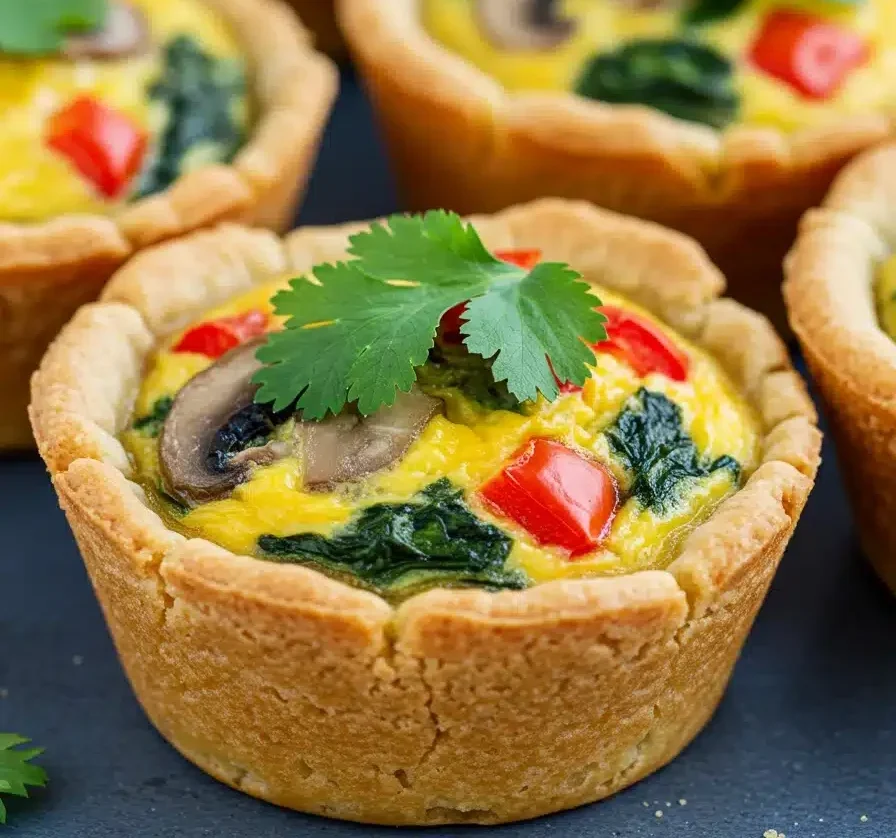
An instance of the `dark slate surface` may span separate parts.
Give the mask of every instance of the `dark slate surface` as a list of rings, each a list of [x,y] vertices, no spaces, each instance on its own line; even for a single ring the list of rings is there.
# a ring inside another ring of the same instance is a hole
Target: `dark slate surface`
[[[832,451],[828,444],[820,479],[718,714],[698,740],[669,768],[607,802],[529,823],[494,829],[492,834],[517,838],[652,838],[658,836],[701,838],[760,838],[770,828],[793,838],[892,838],[896,831],[896,605],[866,567],[858,551]],[[9,835],[27,838],[191,838],[228,836],[330,838],[395,835],[395,830],[354,826],[295,814],[245,797],[213,781],[176,754],[149,726],[123,677],[75,547],[40,462],[28,457],[0,462],[0,728],[26,733],[48,749],[43,761],[52,776],[51,785],[28,800],[11,802]],[[395,201],[380,149],[372,136],[367,106],[352,79],[348,79],[330,128],[302,221],[321,223],[367,217],[393,209]],[[474,828],[403,832],[443,837],[472,835]]]

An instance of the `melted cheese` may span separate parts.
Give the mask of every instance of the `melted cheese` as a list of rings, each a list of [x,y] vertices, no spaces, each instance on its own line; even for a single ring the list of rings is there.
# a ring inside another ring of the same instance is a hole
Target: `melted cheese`
[[[823,0],[748,0],[744,11],[700,29],[700,39],[712,45],[738,64],[736,83],[742,98],[741,123],[772,127],[787,131],[829,123],[834,115],[858,115],[896,110],[896,90],[891,82],[896,66],[896,4],[891,0],[871,0],[855,5]],[[565,14],[577,22],[576,35],[558,48],[539,52],[520,52],[496,46],[481,29],[472,0],[421,0],[423,24],[435,38],[500,81],[508,90],[571,90],[586,61],[596,52],[606,52],[636,39],[671,37],[682,33],[678,13],[668,10],[634,10],[623,0],[565,0]],[[870,45],[874,56],[866,65],[851,72],[837,94],[825,101],[808,100],[788,85],[750,65],[744,58],[769,11],[782,8],[800,8],[862,35]]]
[[[689,380],[679,383],[655,373],[642,380],[623,362],[603,353],[595,357],[594,374],[580,394],[566,394],[551,404],[541,400],[524,415],[505,411],[485,412],[461,397],[440,416],[434,418],[398,464],[365,480],[359,492],[305,492],[299,459],[288,459],[258,470],[227,499],[211,502],[176,518],[160,503],[171,524],[187,534],[204,537],[238,553],[253,555],[260,535],[288,536],[300,532],[331,533],[355,515],[359,507],[375,502],[407,500],[440,477],[447,477],[465,492],[466,501],[477,514],[506,530],[515,539],[510,563],[524,569],[535,583],[555,578],[630,572],[634,569],[666,566],[686,532],[709,515],[720,501],[736,489],[729,472],[723,470],[695,483],[672,513],[662,517],[630,499],[620,508],[605,545],[594,553],[572,561],[560,551],[537,545],[524,530],[496,516],[478,498],[477,489],[501,469],[525,441],[538,435],[558,439],[587,452],[613,469],[622,486],[627,478],[610,453],[601,431],[615,419],[627,400],[642,386],[665,394],[682,408],[684,426],[705,458],[732,455],[747,476],[755,467],[759,445],[757,418],[715,361],[695,346],[674,335],[673,339],[691,356]],[[175,394],[192,376],[212,363],[203,356],[168,351],[180,336],[176,335],[157,354],[142,385],[135,411],[137,417],[149,414],[158,399]],[[125,441],[143,481],[151,493],[160,486],[157,440],[127,431]],[[258,308],[270,312],[269,297],[282,284],[274,282],[208,313],[204,320]],[[603,302],[629,307],[656,323],[649,314],[605,291],[597,291]]]
[[[158,76],[162,66],[162,53],[156,48],[142,55],[115,61],[31,59],[0,59],[0,113],[2,117],[0,136],[0,220],[26,222],[44,219],[71,212],[109,212],[117,205],[102,197],[65,157],[48,147],[45,140],[47,122],[55,112],[80,95],[89,95],[126,114],[138,125],[154,135],[160,129],[147,95],[147,87]],[[163,44],[178,34],[190,34],[208,51],[220,57],[238,57],[239,51],[236,42],[224,23],[200,0],[130,0],[144,11],[150,23],[153,45]]]

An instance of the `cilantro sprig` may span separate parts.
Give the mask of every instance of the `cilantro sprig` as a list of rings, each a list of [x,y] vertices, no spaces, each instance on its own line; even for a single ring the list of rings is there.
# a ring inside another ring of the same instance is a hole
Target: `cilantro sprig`
[[[42,748],[23,749],[17,746],[26,745],[30,740],[15,734],[0,734],[0,796],[4,794],[22,797],[28,797],[27,787],[45,787],[48,778],[46,772],[38,766],[31,763],[32,759],[44,752]],[[0,798],[0,824],[5,824],[7,812],[1,797]]]
[[[315,266],[310,277],[296,278],[272,300],[277,314],[288,318],[285,330],[271,334],[256,356],[265,365],[255,376],[258,403],[273,402],[275,411],[295,404],[308,419],[321,419],[354,401],[365,416],[395,401],[397,391],[408,391],[415,382],[415,369],[426,362],[442,315],[456,305],[468,302],[460,333],[469,352],[491,360],[492,373],[520,402],[536,398],[539,393],[551,401],[558,396],[557,379],[582,385],[588,375],[587,362],[594,360],[589,345],[605,338],[604,318],[594,307],[601,305],[578,273],[562,263],[541,263],[530,271],[499,260],[486,249],[473,226],[451,212],[431,211],[422,216],[393,216],[350,238],[351,261]]]
[[[25,55],[55,53],[61,48],[67,35],[92,31],[99,28],[106,19],[109,0],[42,0],[36,3],[32,0],[0,0],[0,52]]]

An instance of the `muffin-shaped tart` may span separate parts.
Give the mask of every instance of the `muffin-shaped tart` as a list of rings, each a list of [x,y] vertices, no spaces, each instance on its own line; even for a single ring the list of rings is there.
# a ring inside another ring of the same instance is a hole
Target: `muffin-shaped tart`
[[[31,414],[36,438],[85,559],[128,676],[153,723],[187,758],[236,788],[285,806],[338,818],[390,824],[488,823],[527,818],[603,798],[673,759],[710,718],[814,482],[820,441],[811,401],[766,319],[718,296],[724,280],[693,242],[676,233],[577,203],[544,201],[467,222],[441,211],[364,226],[300,230],[281,242],[271,234],[228,225],[141,253],[63,330],[34,378]]]
[[[836,172],[852,155],[890,134],[894,106],[888,70],[896,59],[896,7],[888,0],[831,1],[827,0],[450,0],[340,0],[341,22],[376,103],[405,194],[415,210],[444,205],[462,212],[489,211],[547,194],[586,199],[605,207],[658,221],[696,237],[726,274],[732,295],[784,322],[780,299],[781,261],[794,239],[800,214],[821,202]]]
[[[0,10],[0,106],[4,125],[0,138],[0,375],[0,449],[32,445],[27,419],[28,381],[51,339],[81,304],[95,298],[115,269],[141,247],[226,219],[286,229],[291,221],[336,89],[336,69],[310,48],[308,37],[289,9],[274,0],[48,0],[36,7],[26,0],[7,0]]]
[[[825,403],[838,451],[838,457],[852,503],[862,547],[884,580],[896,591],[896,378],[896,147],[889,145],[861,156],[840,175],[823,207],[806,215],[800,236],[788,259],[785,296],[792,325]]]

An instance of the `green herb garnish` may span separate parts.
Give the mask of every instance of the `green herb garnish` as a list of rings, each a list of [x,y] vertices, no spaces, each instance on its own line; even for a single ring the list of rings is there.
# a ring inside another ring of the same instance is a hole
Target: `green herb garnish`
[[[641,388],[632,398],[614,422],[605,432],[611,449],[634,478],[629,492],[645,507],[664,515],[673,509],[680,499],[682,490],[688,480],[703,478],[720,469],[730,470],[734,481],[739,480],[740,466],[731,456],[723,456],[710,462],[701,456],[695,444],[683,427],[681,408],[661,393]]]
[[[725,19],[731,16],[746,4],[746,0],[692,0],[683,13],[682,18],[686,25],[699,26]]]
[[[349,575],[363,585],[379,593],[397,595],[427,587],[451,585],[474,585],[495,589],[522,589],[528,586],[527,577],[521,571],[505,569],[505,563],[512,546],[512,540],[498,528],[477,518],[463,502],[462,493],[444,477],[429,486],[412,501],[394,504],[377,504],[364,509],[356,520],[332,537],[309,533],[285,537],[262,536],[258,543],[262,556],[275,561],[310,564],[340,575]]]
[[[28,798],[27,787],[45,787],[48,778],[44,769],[29,762],[42,753],[44,749],[40,748],[22,749],[17,746],[26,745],[30,740],[16,734],[0,733],[0,796],[4,794]],[[0,824],[5,824],[7,812],[1,797],[0,798]]]
[[[174,398],[170,396],[158,398],[149,414],[135,419],[132,425],[133,430],[149,438],[157,438],[160,434],[163,426],[172,408],[174,402]]]
[[[500,260],[487,251],[474,228],[452,212],[432,211],[422,216],[394,216],[350,238],[351,261],[315,267],[312,281],[299,277],[273,299],[277,315],[289,317],[286,330],[272,334],[257,356],[266,366],[253,379],[261,385],[255,400],[273,403],[278,411],[296,402],[306,419],[321,419],[329,412],[337,414],[346,403],[355,401],[364,416],[394,402],[397,390],[409,391],[415,381],[415,368],[426,362],[442,314],[454,306],[469,300],[461,332],[468,352],[490,359],[494,381],[506,381],[507,390],[519,401],[535,399],[539,393],[552,400],[559,392],[548,358],[560,380],[583,384],[589,373],[587,364],[594,356],[588,345],[605,338],[604,317],[594,310],[600,303],[575,271],[563,264],[543,263],[528,271]]]
[[[737,118],[740,101],[734,82],[733,66],[729,60],[710,46],[684,39],[634,41],[611,52],[596,55],[589,61],[576,86],[577,93],[594,99],[615,104],[640,104],[650,106],[679,119],[706,124],[721,129]]]
[[[108,11],[108,0],[17,0],[0,0],[0,52],[27,55],[55,53],[60,50],[67,35],[87,32],[100,28],[104,22]]]

